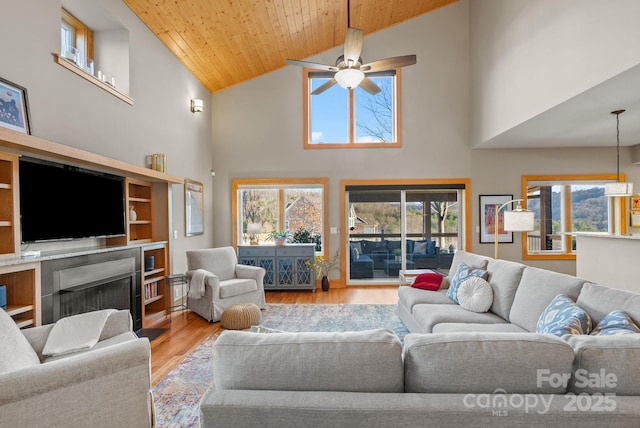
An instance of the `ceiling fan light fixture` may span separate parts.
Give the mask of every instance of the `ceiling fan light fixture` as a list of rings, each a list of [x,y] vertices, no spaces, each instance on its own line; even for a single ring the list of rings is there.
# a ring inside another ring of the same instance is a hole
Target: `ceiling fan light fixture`
[[[361,83],[365,76],[363,72],[357,69],[351,68],[345,68],[337,72],[334,77],[340,86],[346,89],[352,89],[356,87]]]

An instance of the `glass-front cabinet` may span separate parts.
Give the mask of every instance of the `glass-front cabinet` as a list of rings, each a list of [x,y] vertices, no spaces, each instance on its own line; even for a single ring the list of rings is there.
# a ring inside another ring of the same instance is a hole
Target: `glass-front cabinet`
[[[244,246],[238,246],[238,260],[240,264],[263,267],[266,271],[264,281],[265,290],[308,289],[316,291],[315,275],[310,266],[314,259],[315,244],[289,244],[282,246],[266,245]]]

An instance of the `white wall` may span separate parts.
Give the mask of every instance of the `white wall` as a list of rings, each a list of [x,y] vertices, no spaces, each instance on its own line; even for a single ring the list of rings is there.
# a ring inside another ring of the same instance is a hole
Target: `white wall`
[[[397,55],[417,54],[417,64],[402,69],[403,148],[303,150],[302,87],[302,68],[289,66],[213,95],[214,181],[214,221],[216,225],[215,246],[231,243],[231,178],[286,177],[329,177],[329,226],[340,226],[339,185],[341,179],[379,179],[402,178],[468,177],[470,172],[468,93],[468,8],[465,1],[365,37],[362,57],[365,62]],[[332,64],[342,52],[342,46],[311,58],[315,61]],[[330,253],[338,248],[338,236],[331,236]]]
[[[286,67],[213,95],[214,181],[214,203],[215,245],[231,244],[231,178],[283,177],[330,177],[329,214],[331,227],[340,225],[339,199],[340,179],[451,178],[471,178],[472,251],[492,256],[494,244],[480,244],[476,228],[479,223],[479,194],[510,194],[521,198],[520,182],[522,174],[613,173],[615,168],[615,150],[607,148],[499,150],[477,150],[471,148],[470,124],[472,107],[470,102],[471,86],[483,82],[471,73],[470,47],[477,46],[469,29],[470,12],[476,3],[464,0],[365,37],[363,56],[364,62],[384,57],[415,53],[419,63],[402,69],[403,147],[398,149],[304,150],[302,137],[302,70],[296,67]],[[575,260],[540,261],[535,260],[527,264],[575,275]],[[621,147],[621,169],[630,179],[640,183],[640,169],[630,163],[628,147]],[[521,261],[521,239],[516,233],[514,244],[500,244],[500,258]],[[518,115],[519,92],[511,86],[514,100],[501,93],[499,99]],[[338,48],[310,58],[321,63],[333,63],[342,50]],[[557,66],[540,59],[541,63],[534,71],[552,75]],[[339,237],[331,236],[331,253],[338,247]],[[523,78],[536,76],[520,69]],[[505,42],[499,39],[495,48],[500,50]],[[601,61],[607,63],[608,55]]]
[[[33,135],[140,166],[146,166],[146,157],[155,152],[166,153],[168,160],[168,173],[185,177],[205,183],[205,211],[206,219],[205,236],[184,238],[184,193],[181,185],[173,185],[173,208],[174,228],[178,230],[179,238],[174,244],[174,271],[181,272],[186,268],[185,249],[210,246],[212,238],[211,215],[212,198],[210,182],[211,156],[211,123],[209,93],[197,80],[120,0],[87,0],[102,13],[107,13],[129,31],[130,67],[129,95],[136,101],[132,107],[55,63],[52,54],[60,51],[60,1],[42,0],[0,0],[0,10],[5,18],[0,28],[0,39],[5,41],[3,45],[3,59],[0,63],[0,76],[27,88]],[[189,101],[192,97],[205,99],[206,113],[195,115],[189,111]]]
[[[486,141],[504,132],[640,63],[638,44],[640,37],[640,3],[636,0],[483,0],[470,2],[470,13],[472,97],[472,145]]]

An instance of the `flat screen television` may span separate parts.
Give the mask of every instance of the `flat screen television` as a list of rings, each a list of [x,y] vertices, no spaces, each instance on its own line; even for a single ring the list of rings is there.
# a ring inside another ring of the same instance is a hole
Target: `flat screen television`
[[[19,163],[21,242],[26,243],[117,236],[125,235],[124,178],[67,165],[28,158],[22,158]]]

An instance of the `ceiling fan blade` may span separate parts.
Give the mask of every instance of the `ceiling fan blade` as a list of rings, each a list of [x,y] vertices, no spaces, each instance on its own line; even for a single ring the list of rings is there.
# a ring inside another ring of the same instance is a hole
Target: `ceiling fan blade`
[[[292,65],[310,68],[320,70],[332,71],[336,71],[340,70],[337,67],[318,63],[308,61],[304,61],[288,59],[286,61],[287,64]]]
[[[369,72],[373,72],[389,70],[398,68],[410,65],[416,64],[417,59],[416,55],[406,55],[404,56],[392,57],[384,59],[374,61],[370,63],[362,65],[359,69],[365,73]]]
[[[381,91],[380,87],[370,79],[366,77],[361,81],[359,85],[361,88],[367,92],[372,95],[375,95]]]
[[[333,78],[332,79],[328,81],[314,90],[311,94],[312,95],[317,95],[327,90],[333,86],[337,83],[337,79]]]
[[[360,57],[361,52],[363,43],[363,30],[355,28],[348,28],[344,47],[344,60],[347,66],[351,67],[355,65],[358,61]]]

